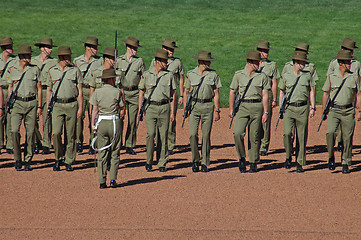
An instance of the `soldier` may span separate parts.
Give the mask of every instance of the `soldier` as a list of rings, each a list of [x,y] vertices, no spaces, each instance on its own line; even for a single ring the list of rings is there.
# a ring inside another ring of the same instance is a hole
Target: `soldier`
[[[167,171],[166,166],[168,159],[168,134],[169,120],[174,122],[175,116],[174,112],[175,104],[175,96],[176,84],[174,76],[171,72],[167,70],[168,52],[162,49],[157,49],[155,56],[155,67],[145,72],[139,85],[140,92],[139,93],[139,109],[141,109],[143,98],[150,104],[146,106],[145,121],[147,128],[146,148],[147,150],[147,161],[145,167],[148,172],[152,169],[154,150],[154,140],[156,132],[159,131],[160,147],[159,145],[160,153],[160,157],[158,163],[159,171],[163,172]]]
[[[90,76],[89,72],[90,68],[98,68],[103,64],[99,61],[99,57],[96,55],[97,53],[98,46],[102,46],[98,42],[98,38],[90,36],[89,35],[84,43],[85,50],[84,54],[74,59],[74,65],[78,67],[81,70],[84,81],[83,86],[84,108],[83,116],[77,119],[76,132],[76,149],[78,153],[83,152],[83,144],[84,138],[83,131],[84,125],[85,111],[88,111],[88,118],[91,122],[89,106],[90,89],[89,82]],[[94,150],[89,147],[89,154],[94,154]],[[89,129],[90,135],[91,133],[91,129]]]
[[[104,69],[102,75],[97,78],[102,78],[103,84],[101,87],[96,89],[90,99],[90,103],[93,107],[92,120],[93,129],[94,133],[97,133],[97,145],[99,149],[97,165],[98,169],[100,188],[103,189],[107,187],[106,183],[107,167],[107,159],[110,158],[110,187],[118,187],[116,182],[119,163],[120,149],[121,145],[120,144],[121,131],[119,131],[120,127],[120,120],[119,115],[124,115],[124,106],[121,90],[115,87],[115,82],[116,76],[114,68]],[[99,119],[96,121],[97,114]]]
[[[257,46],[256,44],[257,49],[260,53],[261,59],[259,69],[258,71],[265,73],[269,78],[271,82],[271,88],[268,93],[269,99],[269,104],[268,108],[269,114],[266,122],[261,124],[262,126],[260,134],[261,138],[260,149],[260,156],[266,156],[268,151],[270,142],[270,138],[271,120],[273,111],[272,110],[277,104],[277,79],[281,78],[277,67],[276,62],[270,61],[268,58],[270,47],[270,43],[264,40],[260,40]]]
[[[257,171],[257,161],[259,157],[260,134],[263,122],[264,124],[267,120],[269,115],[269,105],[268,94],[271,88],[269,79],[264,72],[259,71],[259,67],[261,59],[260,51],[250,50],[246,58],[247,60],[247,66],[242,70],[235,72],[230,88],[229,105],[229,116],[232,117],[233,107],[234,107],[235,95],[237,91],[241,94],[239,109],[235,116],[234,131],[234,135],[235,145],[239,159],[239,169],[241,173],[246,173],[246,163],[245,159],[246,155],[245,150],[244,141],[247,125],[249,128],[248,134],[250,139],[249,156],[250,167],[249,172],[253,173]]]
[[[289,68],[284,68],[279,85],[280,93],[279,103],[280,105],[284,95],[289,99],[285,111],[283,123],[284,123],[284,143],[286,154],[285,169],[291,169],[292,153],[292,138],[294,129],[296,129],[297,134],[296,134],[299,147],[296,155],[297,167],[296,171],[300,173],[304,171],[302,166],[306,165],[306,146],[308,131],[308,117],[312,118],[314,115],[316,110],[315,103],[315,82],[310,72],[304,69],[308,61],[306,52],[300,51],[295,51],[292,58],[293,62],[292,70]],[[309,109],[309,105],[311,105],[311,110]]]
[[[11,37],[7,36],[0,39],[0,45],[2,50],[2,54],[0,54],[0,81],[2,86],[2,90],[3,98],[2,96],[3,104],[3,112],[7,103],[8,95],[8,87],[9,83],[4,78],[6,71],[16,62],[13,53],[13,41]],[[4,119],[4,115],[0,116],[0,153],[2,148],[4,148],[5,140],[6,138],[6,152],[9,154],[13,154],[13,142],[11,132],[11,127],[10,114],[8,114],[5,122]],[[6,124],[3,123],[6,122]],[[5,134],[6,131],[6,136]]]
[[[57,93],[55,97],[55,102],[52,114],[53,138],[53,142],[55,153],[55,164],[53,168],[54,171],[60,171],[60,163],[65,160],[66,168],[67,171],[74,171],[71,165],[76,159],[75,137],[76,119],[82,116],[83,112],[83,98],[82,89],[83,78],[80,69],[71,64],[71,49],[67,46],[62,46],[58,48],[58,53],[59,63],[53,67],[49,69],[47,76],[47,100],[48,106],[52,92]],[[62,133],[63,125],[66,126],[65,131],[67,142],[65,147],[62,146]]]
[[[185,70],[182,63],[179,58],[173,56],[175,49],[178,49],[178,46],[176,46],[176,42],[170,38],[166,38],[162,43],[161,41],[162,48],[168,52],[168,57],[167,70],[173,73],[176,78],[177,86],[179,82],[179,88],[181,95],[179,96],[176,90],[175,97],[175,115],[177,114],[178,104],[181,105],[183,104],[183,96],[184,88],[183,90],[184,82],[184,78]],[[176,138],[176,119],[172,122],[171,120],[170,123],[168,133],[168,145],[169,155],[175,154],[174,153]],[[155,62],[153,58],[149,69],[154,68]]]
[[[144,62],[142,58],[137,56],[138,47],[143,47],[139,44],[139,40],[133,37],[128,37],[127,40],[122,40],[126,46],[126,54],[123,55],[117,58],[117,69],[121,70],[125,76],[121,81],[120,85],[124,91],[125,99],[125,104],[128,116],[128,123],[125,137],[125,141],[126,153],[133,155],[137,154],[133,149],[136,144],[136,130],[135,132],[138,111],[139,91],[138,87],[140,79],[145,70]]]
[[[351,165],[352,155],[352,141],[355,124],[355,113],[357,121],[361,121],[361,111],[355,111],[354,101],[356,96],[356,108],[359,108],[361,101],[361,94],[360,79],[357,73],[350,72],[353,57],[351,51],[343,50],[339,50],[338,54],[336,58],[338,62],[339,67],[329,74],[322,89],[324,91],[323,96],[323,107],[325,107],[327,101],[330,96],[332,100],[327,122],[327,129],[326,138],[329,157],[328,166],[330,170],[335,170],[335,165],[334,148],[336,132],[337,129],[340,125],[344,148],[341,156],[342,164],[342,173],[346,174],[350,173],[349,166]]]
[[[46,75],[49,69],[57,64],[58,60],[53,58],[50,56],[53,50],[53,47],[57,47],[55,44],[54,46],[51,38],[42,38],[40,42],[33,44],[40,48],[41,54],[33,58],[32,59],[31,63],[37,66],[40,70],[40,80],[42,87],[42,107],[41,105],[43,120],[44,124],[47,114],[47,110],[42,108],[46,107],[46,94],[47,84],[45,81]],[[50,154],[51,142],[51,137],[52,131],[51,120],[49,119],[45,126],[43,123],[43,137],[44,141],[42,154]],[[35,132],[35,153],[39,153],[39,148],[41,145],[41,141],[42,137],[39,131],[39,126],[37,121]]]
[[[207,51],[199,51],[197,56],[192,57],[198,60],[198,65],[195,69],[191,70],[187,73],[187,79],[185,83],[184,95],[185,99],[188,99],[188,94],[192,94],[194,98],[191,109],[192,110],[189,116],[190,139],[190,143],[192,154],[192,172],[199,172],[200,156],[198,150],[198,131],[200,120],[201,122],[202,136],[202,157],[201,172],[209,172],[208,167],[210,164],[210,155],[211,143],[210,138],[213,120],[218,121],[220,118],[220,105],[219,88],[222,87],[219,76],[215,70],[210,69],[211,61],[216,59],[211,57],[211,52]]]
[[[19,61],[7,70],[6,78],[9,83],[9,95],[12,90],[14,90],[15,100],[11,114],[11,126],[14,148],[15,169],[18,170],[22,169],[22,164],[20,144],[20,127],[23,120],[26,132],[26,138],[24,150],[25,171],[30,171],[31,169],[30,163],[33,157],[34,149],[34,134],[36,118],[40,116],[42,111],[38,106],[42,106],[42,93],[41,84],[39,80],[40,71],[38,67],[35,65],[30,64],[31,60],[31,47],[28,45],[20,45],[18,51]]]

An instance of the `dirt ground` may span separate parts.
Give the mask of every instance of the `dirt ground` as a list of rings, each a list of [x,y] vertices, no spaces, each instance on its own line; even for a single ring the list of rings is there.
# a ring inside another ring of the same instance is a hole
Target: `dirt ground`
[[[99,190],[98,176],[94,171],[94,156],[88,155],[87,150],[77,156],[73,172],[66,172],[64,165],[61,172],[52,172],[54,154],[46,155],[36,154],[33,160],[33,172],[15,171],[13,157],[3,152],[0,156],[1,202],[0,219],[0,239],[361,239],[361,141],[360,122],[356,126],[354,141],[352,172],[347,175],[341,174],[340,153],[335,153],[338,165],[335,171],[329,171],[327,167],[327,155],[325,134],[327,126],[324,122],[318,134],[317,129],[321,116],[321,108],[319,105],[316,117],[310,120],[307,154],[307,165],[304,173],[296,173],[294,166],[290,171],[283,168],[285,157],[282,135],[283,129],[281,121],[276,133],[274,129],[278,114],[278,108],[273,113],[271,145],[268,156],[262,157],[258,173],[240,173],[238,169],[238,161],[233,138],[232,130],[228,129],[230,120],[227,115],[228,109],[222,109],[221,120],[213,125],[210,173],[192,173],[191,168],[191,154],[189,146],[188,119],[183,130],[181,127],[182,113],[178,111],[178,129],[176,153],[171,156],[165,173],[160,173],[155,165],[152,172],[145,172],[145,147],[146,129],[143,122],[138,130],[138,140],[137,155],[131,157],[122,150],[118,178],[119,188]]]

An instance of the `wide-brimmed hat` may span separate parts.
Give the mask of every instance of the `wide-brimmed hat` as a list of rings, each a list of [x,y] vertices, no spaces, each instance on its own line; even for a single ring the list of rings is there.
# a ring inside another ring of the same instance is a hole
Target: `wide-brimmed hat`
[[[259,40],[258,44],[257,45],[253,45],[258,49],[265,49],[269,50],[273,48],[270,48],[270,43],[268,41],[264,40]]]
[[[112,69],[107,69],[103,70],[102,75],[96,78],[106,79],[115,78],[120,75],[116,75],[115,70],[114,68],[110,68]]]
[[[200,51],[199,51],[197,56],[193,56],[193,58],[200,60],[207,61],[212,61],[217,59],[213,58],[212,59],[211,52],[209,51],[202,50]]]
[[[350,60],[354,59],[352,55],[351,51],[345,50],[341,49],[343,50],[339,50],[338,53],[339,54],[335,57],[334,58],[334,59],[341,60]]]
[[[338,45],[339,43],[342,47],[353,50],[358,50],[360,49],[356,46],[356,42],[352,39],[350,38],[346,38],[342,41],[344,42],[338,42]]]
[[[168,60],[168,52],[166,50],[162,49],[157,49],[155,54],[152,55],[157,58],[164,59]]]
[[[297,50],[295,51],[299,50],[304,51],[308,53],[309,51],[309,44],[304,43],[302,42],[298,42],[296,47],[292,46],[293,47]]]
[[[248,53],[249,54],[245,57],[242,58],[246,58],[248,60],[253,60],[260,61],[261,59],[261,57],[259,51],[255,50],[249,50]]]
[[[294,60],[296,60],[308,62],[311,60],[307,59],[307,53],[303,51],[294,51],[293,57],[290,57]]]
[[[9,36],[4,36],[6,37],[2,37],[0,40],[0,46],[13,45],[13,41],[11,37]]]
[[[15,52],[16,54],[21,55],[30,54],[31,56],[32,52],[31,47],[30,45],[19,45],[18,49],[19,50]]]
[[[172,39],[168,38],[164,38],[166,39],[162,42],[160,42],[161,45],[172,49],[178,48],[178,46],[176,46],[176,42]]]
[[[71,50],[69,46],[60,46],[58,49],[58,56],[63,55],[70,55],[72,54]]]
[[[115,48],[108,47],[106,48],[105,48],[102,54],[107,56],[114,57],[115,57]]]
[[[42,38],[40,42],[38,43],[33,44],[38,47],[44,46],[57,47],[56,45],[53,45],[53,40],[50,38]]]
[[[139,40],[137,38],[133,37],[129,37],[125,40],[121,40],[121,41],[127,43],[125,44],[135,47],[139,48],[137,47],[141,47],[140,48],[143,46],[139,45]]]
[[[83,43],[87,45],[97,46],[101,46],[102,45],[98,44],[98,38],[96,37],[91,36],[87,36],[86,39],[85,43],[84,41]]]

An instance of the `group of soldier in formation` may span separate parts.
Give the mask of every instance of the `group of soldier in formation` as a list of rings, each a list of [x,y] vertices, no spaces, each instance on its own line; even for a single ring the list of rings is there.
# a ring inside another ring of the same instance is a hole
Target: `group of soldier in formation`
[[[52,140],[55,154],[54,171],[59,171],[64,163],[66,171],[72,171],[77,152],[83,152],[84,113],[88,112],[90,136],[89,154],[95,154],[95,148],[98,149],[97,165],[100,188],[106,188],[107,169],[110,175],[110,186],[115,188],[120,157],[120,150],[124,144],[126,153],[135,155],[136,133],[139,122],[144,120],[147,128],[146,144],[147,158],[145,165],[147,171],[152,171],[155,148],[159,172],[165,172],[168,156],[174,153],[176,134],[176,114],[178,105],[184,105],[184,119],[189,117],[190,142],[193,172],[209,172],[211,143],[210,139],[212,123],[220,119],[220,100],[219,89],[222,85],[218,73],[209,67],[214,59],[209,51],[199,51],[197,56],[198,66],[187,72],[185,79],[185,70],[180,59],[173,56],[177,46],[175,41],[169,38],[160,43],[163,48],[156,50],[148,71],[142,58],[137,56],[137,51],[141,46],[138,39],[129,36],[125,41],[126,53],[118,57],[117,48],[105,47],[101,57],[97,56],[98,38],[89,36],[84,43],[85,53],[72,61],[72,52],[69,46],[60,46],[57,51],[58,59],[50,57],[55,46],[51,38],[44,38],[34,45],[40,49],[40,55],[32,58],[32,50],[30,45],[19,45],[16,58],[13,54],[13,41],[11,37],[0,38],[1,53],[0,58],[0,126],[0,145],[14,155],[15,169],[30,171],[32,157],[42,147],[42,154],[49,154]],[[296,172],[304,172],[303,167],[306,163],[306,144],[308,132],[308,119],[315,116],[316,83],[318,79],[315,67],[308,58],[309,45],[301,42],[296,45],[291,61],[286,63],[280,76],[275,62],[268,60],[270,42],[261,39],[252,51],[247,52],[245,68],[235,72],[230,86],[229,101],[229,115],[234,121],[234,141],[239,160],[239,169],[243,174],[247,171],[244,138],[248,127],[248,145],[249,172],[257,172],[257,164],[262,156],[267,155],[270,141],[270,126],[273,108],[277,105],[277,88],[279,88],[279,106],[284,128],[283,139],[286,152],[285,169],[291,169],[293,144],[296,139]],[[337,55],[330,63],[323,89],[323,120],[327,119],[327,145],[329,157],[328,169],[335,170],[334,148],[336,139],[342,144],[342,173],[349,173],[352,155],[352,141],[356,119],[360,120],[361,116],[359,111],[361,91],[360,84],[361,65],[352,54],[358,48],[352,38],[345,38]],[[20,147],[20,127],[23,121],[26,131],[23,162]],[[198,149],[198,128],[201,123],[202,140],[201,157]],[[128,121],[123,145],[123,120],[126,113]],[[43,136],[39,133],[39,115],[43,118]]]

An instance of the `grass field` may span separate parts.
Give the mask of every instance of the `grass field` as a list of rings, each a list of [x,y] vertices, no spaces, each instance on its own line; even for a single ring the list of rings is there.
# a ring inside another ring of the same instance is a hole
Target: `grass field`
[[[81,42],[90,34],[99,37],[101,45],[99,53],[106,47],[114,45],[114,29],[118,30],[118,46],[122,54],[124,46],[120,39],[125,39],[128,35],[138,37],[144,47],[137,54],[143,57],[148,67],[156,49],[160,47],[159,42],[166,37],[170,37],[176,40],[180,47],[174,55],[181,58],[187,71],[195,67],[197,63],[192,57],[197,54],[198,50],[210,50],[217,60],[212,64],[212,68],[217,70],[221,78],[223,86],[221,90],[221,103],[223,107],[228,106],[228,98],[229,86],[235,71],[243,67],[245,63],[243,57],[261,38],[270,41],[272,49],[270,53],[270,59],[277,62],[280,72],[293,52],[293,45],[300,41],[309,43],[311,52],[309,57],[316,66],[320,80],[317,86],[318,97],[316,102],[320,103],[322,94],[321,90],[329,62],[337,53],[340,47],[337,43],[347,37],[353,38],[361,45],[361,15],[361,1],[355,0],[344,1],[328,0],[307,0],[300,2],[282,0],[266,1],[230,0],[209,1],[191,0],[168,1],[154,0],[136,0],[132,1],[118,0],[77,0],[52,1],[38,0],[29,1],[23,0],[1,0],[2,10],[0,17],[0,36],[11,35],[15,42],[15,48],[20,44],[33,44],[43,37],[52,37],[57,45],[70,45],[75,57],[83,53],[83,46]],[[361,57],[360,52],[355,52],[355,57]]]

